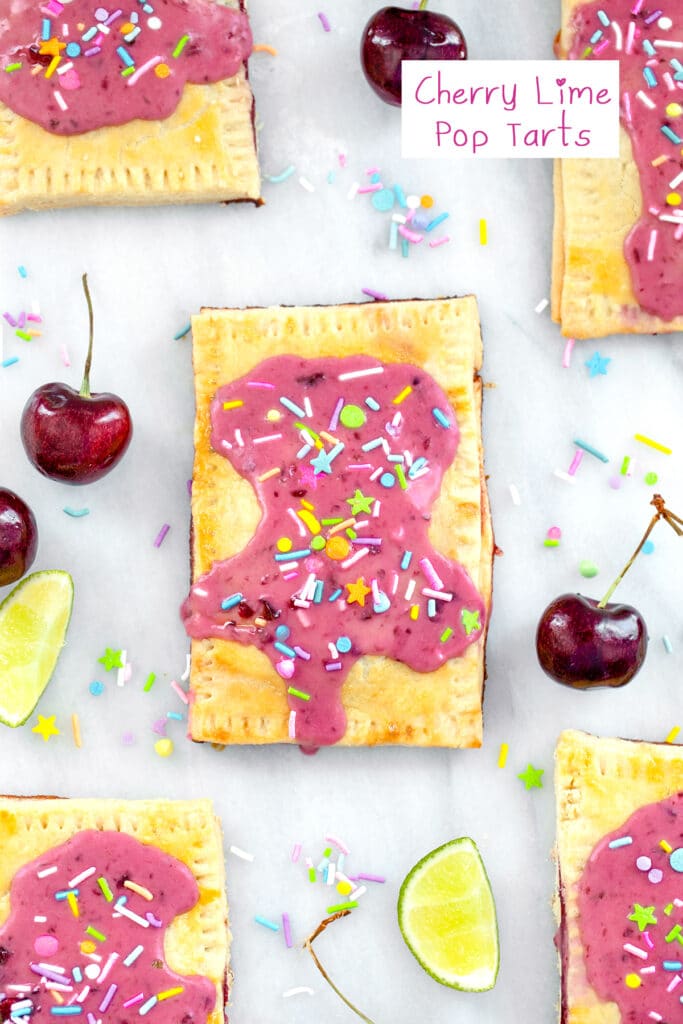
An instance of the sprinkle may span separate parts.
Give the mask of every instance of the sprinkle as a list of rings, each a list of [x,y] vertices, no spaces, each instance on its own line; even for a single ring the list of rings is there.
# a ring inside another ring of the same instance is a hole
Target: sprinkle
[[[648,959],[648,955],[647,952],[629,943],[623,945],[624,950],[641,959]]]
[[[304,692],[293,687],[289,687],[287,692],[291,695],[305,701],[309,701],[311,699],[310,695]]]
[[[609,459],[607,456],[582,440],[574,439],[573,444],[588,453],[592,455],[604,463],[608,463]]]
[[[124,882],[124,886],[139,895],[144,899],[151,902],[154,898],[153,893],[148,889],[128,879]],[[101,980],[101,978],[97,980]]]
[[[170,529],[170,524],[164,524],[161,528],[154,542],[154,547],[159,548],[163,542]]]
[[[76,509],[69,506],[63,507],[63,512],[69,516],[73,518],[80,518],[84,517],[88,515],[90,511],[88,508]]]
[[[633,843],[633,838],[630,836],[624,836],[611,841],[608,845],[609,849],[615,849],[630,845]]]
[[[184,991],[184,986],[178,986],[173,988],[166,990],[160,993],[158,993],[156,997],[157,1001],[162,1001],[180,994]]]
[[[480,219],[479,224],[479,232],[480,244],[483,246],[487,245],[488,241],[488,234],[487,221],[484,219]]]
[[[301,176],[298,180],[302,188],[308,192],[311,193],[315,192],[315,186],[305,177]]]
[[[243,599],[243,593],[238,592],[225,599],[221,603],[221,609],[225,611],[231,609],[237,605],[239,605]]]
[[[256,915],[254,918],[255,922],[275,932],[279,932],[279,925],[276,923],[260,915]]]
[[[153,995],[140,1007],[139,1011],[139,1015],[145,1015],[156,1005],[157,1001],[157,997]]]
[[[326,15],[322,12],[318,12],[318,17],[325,32],[331,32],[331,26],[329,21]]]
[[[384,366],[378,366],[376,367],[371,367],[361,370],[348,372],[338,375],[338,380],[343,381],[384,373]]]
[[[562,364],[563,368],[568,368],[570,365],[571,356],[575,343],[575,338],[568,338],[565,344],[563,355]]]
[[[665,742],[669,744],[674,743],[680,731],[680,726],[674,726],[669,733],[666,738]]]
[[[58,866],[51,866],[37,872],[37,877],[40,879],[50,876],[58,871]]]
[[[123,961],[124,966],[128,967],[132,965],[144,951],[143,945],[138,945],[129,953]]]
[[[449,429],[451,425],[450,421],[442,411],[438,407],[432,408],[432,414],[435,420],[444,428]]]
[[[429,242],[429,248],[435,248],[450,242],[450,236],[444,235],[438,238],[433,240]]]
[[[123,1007],[127,1008],[139,1002],[142,1002],[144,998],[144,993],[141,992],[122,1003]]]
[[[453,631],[451,627],[447,627],[441,635],[439,640],[444,643],[453,635]]]
[[[641,434],[635,434],[634,439],[639,442],[663,453],[667,455],[673,454],[671,449]]]
[[[171,738],[163,737],[155,742],[154,749],[158,756],[163,757],[169,757],[173,752],[174,746]],[[149,924],[136,916],[138,915],[131,915],[131,912],[125,911],[123,907],[117,907],[120,913],[135,920],[141,925],[146,927]]]
[[[282,998],[289,998],[298,995],[303,994],[314,995],[314,990],[307,986],[300,986],[289,989],[282,993]]]
[[[358,906],[358,901],[352,900],[327,907],[326,912],[328,914],[332,914],[346,910],[350,910]]]
[[[118,988],[116,983],[111,984],[98,1008],[100,1012],[105,1012],[109,1007]]]
[[[673,653],[673,646],[670,639],[667,634],[662,637],[662,642],[665,649],[668,654]]]
[[[89,925],[86,929],[86,933],[94,938],[99,941],[106,941],[106,936],[104,935],[92,926]],[[118,903],[117,908],[118,910]]]
[[[65,1006],[52,1006],[50,1012],[54,1015],[64,1016],[77,1015],[81,1014],[83,1011],[81,1006],[71,1005]]]
[[[179,340],[183,338],[189,334],[191,330],[191,324],[189,321],[186,325],[173,336],[173,340]]]
[[[150,673],[145,683],[143,688],[143,692],[149,692],[154,684],[156,677],[155,673]]]
[[[548,307],[549,303],[548,299],[544,298],[538,303],[534,309],[535,313],[540,314]]]
[[[101,876],[97,878],[97,883],[107,902],[113,902],[113,895],[109,886],[105,878]]]
[[[287,948],[291,948],[293,944],[292,940],[290,919],[288,913],[284,913],[281,915],[282,919],[283,934]]]

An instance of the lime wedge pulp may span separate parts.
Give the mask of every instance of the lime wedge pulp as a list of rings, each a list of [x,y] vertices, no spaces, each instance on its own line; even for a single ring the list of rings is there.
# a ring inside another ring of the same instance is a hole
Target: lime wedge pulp
[[[465,837],[453,840],[429,853],[414,866],[403,882],[398,898],[398,917],[400,930],[407,945],[425,971],[442,984],[465,991],[484,991],[494,987],[499,967],[499,948],[496,912],[490,885],[481,857],[473,840]]]
[[[58,570],[35,572],[22,580],[0,605],[0,723],[14,727],[23,724],[30,716],[51,677],[64,642],[73,604],[73,581],[68,573]]]

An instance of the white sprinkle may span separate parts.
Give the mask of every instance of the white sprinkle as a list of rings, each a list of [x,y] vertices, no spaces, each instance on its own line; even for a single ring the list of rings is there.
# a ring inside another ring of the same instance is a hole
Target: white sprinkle
[[[300,186],[310,193],[315,192],[315,187],[309,180],[302,176],[299,178],[299,182]]]
[[[259,437],[253,439],[253,444],[261,444],[276,440],[280,440],[283,436],[280,432],[275,434],[267,435],[263,435]]]
[[[679,174],[669,183],[670,187],[675,189],[683,180],[683,171]]]
[[[289,989],[282,993],[282,998],[287,998],[298,995],[304,994],[313,995],[315,991],[311,988],[306,986],[300,986]]]
[[[353,200],[357,195],[360,184],[359,182],[353,182],[348,191],[347,196],[347,200]]]
[[[535,313],[540,314],[548,307],[549,303],[548,299],[544,298],[539,302],[535,308]]]
[[[364,547],[356,551],[353,555],[341,562],[341,567],[345,569],[349,567],[357,562],[370,552],[370,547]]]
[[[117,686],[122,688],[126,680],[125,679],[125,672],[127,660],[127,652],[125,649],[121,651],[121,655],[122,667],[117,670]]]
[[[664,635],[662,638],[663,645],[667,653],[671,654],[673,651],[673,646],[668,636]]]
[[[39,915],[34,917],[34,923],[44,923],[47,921],[47,917],[42,915]]]
[[[53,95],[56,102],[62,111],[66,111],[68,109],[68,105],[59,90],[54,90]]]
[[[353,900],[357,900],[367,892],[367,887],[363,885],[357,888],[354,888],[350,895]]]
[[[288,735],[290,739],[294,739],[296,735],[296,712],[291,710],[289,716],[288,731]]]
[[[116,912],[113,916],[119,914],[133,921],[142,927],[148,928],[150,923],[149,921],[129,910],[124,904],[119,901],[116,904]]]
[[[652,229],[650,233],[650,237],[648,246],[647,257],[647,261],[651,262],[654,258],[654,256],[657,238],[657,229]]]
[[[68,882],[68,888],[74,888],[81,882],[90,877],[97,872],[95,867],[92,867],[85,870],[73,878]]]
[[[565,472],[559,469],[554,470],[554,475],[558,478],[575,486],[576,482],[576,478]]]
[[[190,653],[186,653],[186,667],[184,673],[180,676],[181,681],[187,681],[190,675],[191,659]]]
[[[664,48],[672,48],[679,49],[683,48],[683,41],[669,40],[654,40],[654,45]]]
[[[49,876],[57,872],[58,869],[56,865],[55,865],[37,872],[37,878],[43,878]]]
[[[648,959],[648,953],[640,948],[626,942],[623,947],[625,951],[641,959]]]
[[[411,579],[408,584],[405,593],[404,597],[406,601],[410,601],[412,597],[413,593],[415,589],[416,583],[415,579]]]
[[[515,506],[521,506],[521,499],[518,488],[514,484],[510,484],[509,489],[512,501]]]
[[[239,858],[250,862],[254,862],[254,855],[245,851],[238,847],[231,845],[230,848],[230,852]]]
[[[370,367],[363,370],[353,371],[338,375],[338,380],[343,381],[364,377],[377,374],[381,374],[384,370],[384,366],[379,366],[375,367]]]
[[[636,94],[636,96],[644,105],[650,109],[654,109],[656,105],[644,91],[640,90]]]

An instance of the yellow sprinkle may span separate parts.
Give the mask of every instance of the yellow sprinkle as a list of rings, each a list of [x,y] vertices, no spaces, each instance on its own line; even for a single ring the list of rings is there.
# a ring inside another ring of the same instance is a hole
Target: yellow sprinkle
[[[306,499],[301,499],[301,502],[302,506],[310,511],[314,511],[315,507],[315,505],[310,502],[305,500]]]
[[[124,881],[124,887],[125,887],[140,895],[144,899],[151,902],[154,898],[153,894],[146,888],[130,880]]]
[[[413,605],[410,609],[410,616],[413,621],[416,621],[418,618],[420,609],[419,605]]]
[[[96,950],[96,944],[89,940],[86,940],[80,943],[80,951],[85,955],[93,954]]]
[[[176,987],[157,994],[157,1001],[162,1001],[176,995],[180,994],[184,991],[184,987]]]
[[[667,195],[666,200],[667,204],[671,206],[679,206],[681,203],[681,195],[676,192],[672,192]]]
[[[328,531],[330,537],[349,528],[354,526],[356,522],[355,516],[336,525]]]
[[[267,411],[266,420],[270,423],[274,423],[279,422],[282,417],[281,412],[277,409],[274,408]]]
[[[337,883],[336,888],[339,894],[344,896],[348,895],[352,892],[353,888],[352,884],[349,881],[341,880]]]
[[[679,104],[675,102],[672,102],[667,105],[666,110],[667,116],[672,117],[676,117],[680,116],[683,112],[683,107]]]
[[[670,844],[665,840],[661,840],[659,844],[661,849],[668,854],[674,851]]]
[[[73,713],[71,717],[72,729],[74,741],[75,745],[80,749],[82,746],[82,741],[79,717],[77,713]]]
[[[645,436],[639,434],[635,434],[634,439],[665,454],[670,455],[673,451],[669,448]]]
[[[319,534],[321,530],[321,525],[314,515],[306,509],[299,509],[296,514],[314,535]]]
[[[508,743],[501,743],[500,748],[498,762],[498,768],[504,768],[506,764],[508,755],[509,747]]]
[[[266,52],[274,56],[278,56],[278,51],[274,47],[267,44],[257,44],[252,47],[252,52]]]
[[[637,974],[631,973],[626,976],[624,980],[627,987],[634,989],[639,988],[642,983],[641,978]]]
[[[393,400],[393,404],[401,404],[412,392],[412,387],[408,384]]]
[[[278,467],[274,467],[267,471],[262,474],[257,478],[259,482],[263,482],[279,474],[281,469]]]
[[[284,536],[277,539],[276,545],[280,553],[286,553],[292,550],[292,542],[290,538]]]
[[[655,167],[659,166],[667,161],[668,157],[665,155],[661,155],[651,161],[651,165]]]
[[[167,64],[162,62],[156,65],[154,69],[154,72],[157,77],[161,79],[165,79],[169,77],[170,73],[170,69]]]
[[[223,403],[223,410],[226,411],[236,408],[242,407],[244,404],[243,400],[234,400]]]
[[[422,207],[427,209],[432,207],[434,203],[432,196],[426,194],[420,197],[420,203]]]
[[[61,994],[57,991],[53,989],[50,991],[53,998],[56,1003],[60,1004],[60,1005],[64,1003],[64,1000]]]
[[[665,743],[674,743],[680,731],[680,726],[674,726],[669,733],[666,738]]]
[[[71,910],[74,917],[78,918],[80,915],[77,898],[74,893],[69,892],[67,895],[67,900],[69,904]]]
[[[487,221],[484,219],[480,219],[479,224],[480,244],[483,246],[487,245],[488,240]]]
[[[154,747],[155,752],[161,757],[167,757],[171,755],[174,748],[172,740],[169,738],[162,738],[155,742]]]

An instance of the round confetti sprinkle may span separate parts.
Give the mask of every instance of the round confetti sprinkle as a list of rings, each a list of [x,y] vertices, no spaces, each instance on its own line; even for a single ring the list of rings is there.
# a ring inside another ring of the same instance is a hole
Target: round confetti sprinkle
[[[281,641],[286,640],[290,635],[290,630],[288,626],[282,624],[277,627],[275,633],[277,639]]]
[[[101,969],[97,963],[87,964],[84,968],[84,974],[88,979],[93,980],[98,977]]]
[[[646,484],[653,486],[658,482],[658,477],[657,473],[651,471],[646,474],[644,479]]]
[[[316,551],[321,551],[325,549],[326,545],[325,538],[320,535],[315,535],[312,539],[310,543],[311,548]]]
[[[598,575],[599,571],[598,567],[593,561],[587,560],[582,560],[579,565],[579,571],[584,578],[592,578]]]
[[[94,696],[98,696],[103,693],[105,688],[103,683],[97,680],[93,680],[89,685],[89,692]]]
[[[639,988],[642,983],[641,978],[637,974],[631,973],[626,976],[624,980],[627,987],[634,989]]]
[[[282,417],[281,412],[277,409],[269,409],[266,415],[266,420],[270,423],[274,423],[279,422]]]
[[[346,538],[340,535],[335,535],[327,540],[325,550],[328,557],[333,560],[337,561],[341,561],[348,555],[350,548],[350,543]]]
[[[421,197],[414,195],[410,195],[406,197],[406,206],[410,209],[414,210],[418,208],[421,204]]]
[[[662,16],[664,17],[659,18],[657,23],[659,28],[666,31],[672,29],[673,22],[671,18],[667,16]]]
[[[616,475],[609,478],[609,484],[611,488],[617,490],[621,488],[623,480],[620,475]]]
[[[36,953],[42,957],[50,957],[54,955],[59,948],[59,942],[53,935],[39,935],[34,942],[34,948]]]
[[[80,951],[85,955],[93,954],[96,950],[96,944],[90,940],[84,940],[80,945]],[[99,969],[98,972],[99,975]]]
[[[339,894],[344,896],[348,895],[352,892],[353,888],[352,884],[349,881],[341,880],[337,883],[336,888]]]
[[[679,873],[683,873],[683,848],[676,848],[670,855],[669,862],[672,869]]]
[[[280,537],[277,541],[277,547],[279,552],[284,553],[291,551],[292,547],[292,542],[290,538],[286,537]]]
[[[71,58],[75,58],[79,56],[81,52],[81,48],[78,43],[72,41],[67,44],[66,49],[66,55]]]
[[[552,526],[547,532],[548,538],[553,539],[557,539],[557,540],[561,539],[562,533],[561,529],[556,526]]]
[[[648,871],[652,868],[652,863],[650,858],[646,856],[639,856],[636,861],[637,868],[641,871]]]
[[[382,189],[373,193],[371,200],[373,207],[380,212],[387,212],[393,209],[395,199],[395,195],[392,189]]]
[[[428,209],[432,207],[434,203],[433,197],[426,194],[420,197],[420,204],[423,208]]]
[[[666,199],[667,204],[671,206],[679,206],[681,203],[681,195],[676,192],[671,192],[667,194]]]
[[[654,884],[658,884],[662,881],[663,877],[663,873],[660,869],[656,868],[652,868],[648,873],[648,878],[650,882]]]
[[[395,484],[396,480],[393,474],[389,472],[386,472],[381,475],[380,480],[380,484],[387,489],[392,488]]]
[[[676,117],[680,116],[683,112],[683,108],[680,104],[675,102],[672,102],[667,105],[666,110],[667,116],[672,117]]]
[[[154,748],[155,752],[161,757],[169,757],[173,752],[174,746],[172,740],[167,737],[155,741]]]
[[[366,420],[365,413],[361,407],[349,404],[343,407],[339,416],[342,425],[350,429],[354,429],[362,427]]]
[[[641,551],[645,554],[651,554],[655,550],[655,546],[652,541],[648,540],[644,544]]]
[[[348,653],[351,649],[352,643],[349,637],[345,636],[341,636],[336,640],[336,645],[338,652],[343,653]]]
[[[162,25],[162,20],[158,17],[154,16],[149,18],[147,22],[147,26],[152,30],[159,30]]]
[[[154,72],[157,77],[161,79],[165,79],[169,77],[171,73],[169,66],[165,63],[162,62],[155,66]]]
[[[109,16],[109,12],[105,9],[100,7],[95,10],[95,21],[102,22],[106,21]]]

